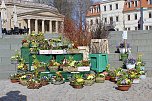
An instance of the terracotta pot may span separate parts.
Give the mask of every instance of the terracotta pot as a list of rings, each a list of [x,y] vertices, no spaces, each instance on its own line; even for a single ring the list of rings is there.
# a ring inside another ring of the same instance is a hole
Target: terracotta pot
[[[116,82],[116,78],[115,77],[111,77],[110,80],[112,82]]]
[[[106,78],[96,77],[95,80],[96,83],[104,83],[105,79]]]
[[[46,81],[42,81],[41,83],[43,87],[44,86],[50,84]]]
[[[90,85],[94,84],[94,80],[85,80],[84,85],[87,86],[92,86]]]
[[[78,89],[82,89],[83,87],[83,85],[72,85],[73,88]]]
[[[27,80],[20,80],[20,84],[24,86],[28,85],[27,84]]]
[[[105,80],[110,80],[111,76],[107,76],[106,75]]]
[[[55,85],[59,85],[64,83],[63,79],[62,81],[53,81],[51,82]]]
[[[11,82],[14,83],[18,83],[20,81],[17,79],[11,79]]]
[[[116,89],[123,91],[128,91],[131,86],[132,85],[118,85],[118,88]]]

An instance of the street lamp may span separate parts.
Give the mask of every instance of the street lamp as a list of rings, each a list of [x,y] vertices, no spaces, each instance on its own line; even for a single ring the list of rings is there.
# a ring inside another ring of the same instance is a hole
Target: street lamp
[[[140,0],[140,21],[139,19],[140,23],[140,30],[143,30],[143,22],[144,24],[143,19],[143,9],[142,4],[142,0]]]

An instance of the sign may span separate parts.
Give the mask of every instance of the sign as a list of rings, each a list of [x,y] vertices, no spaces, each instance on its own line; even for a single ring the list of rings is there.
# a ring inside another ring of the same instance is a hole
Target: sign
[[[122,38],[123,39],[127,39],[127,31],[123,31]]]

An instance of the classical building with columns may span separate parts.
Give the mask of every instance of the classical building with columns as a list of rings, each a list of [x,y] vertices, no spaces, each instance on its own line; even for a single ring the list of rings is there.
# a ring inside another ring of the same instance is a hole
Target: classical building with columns
[[[60,33],[64,30],[63,29],[64,16],[59,13],[57,9],[51,6],[49,6],[44,4],[34,3],[28,0],[4,0],[6,7],[6,16],[7,18],[5,22],[2,26],[2,27],[7,29],[8,30],[15,27],[24,28],[24,27],[29,28],[29,33],[34,32],[39,33],[37,32],[48,33]],[[16,27],[14,24],[14,17],[13,19],[14,13],[14,7],[16,8],[17,18],[18,25]],[[3,1],[1,0],[0,0],[1,2]]]

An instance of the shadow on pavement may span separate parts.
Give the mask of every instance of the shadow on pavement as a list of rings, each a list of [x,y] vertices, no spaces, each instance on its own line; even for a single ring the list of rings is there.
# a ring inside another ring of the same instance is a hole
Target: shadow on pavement
[[[0,97],[0,101],[27,101],[27,97],[24,95],[20,94],[19,95],[20,91],[11,91],[7,93],[6,92],[6,96]]]

